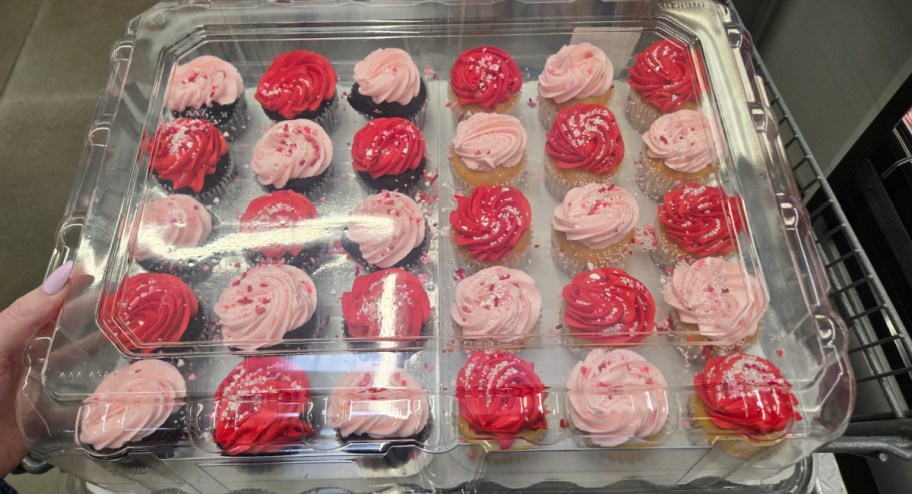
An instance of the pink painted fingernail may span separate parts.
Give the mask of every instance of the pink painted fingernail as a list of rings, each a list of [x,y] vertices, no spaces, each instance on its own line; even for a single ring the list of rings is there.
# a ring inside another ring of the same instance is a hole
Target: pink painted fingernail
[[[56,269],[47,277],[42,286],[43,292],[48,295],[53,295],[59,292],[65,285],[69,279],[73,269],[73,261],[68,261]]]

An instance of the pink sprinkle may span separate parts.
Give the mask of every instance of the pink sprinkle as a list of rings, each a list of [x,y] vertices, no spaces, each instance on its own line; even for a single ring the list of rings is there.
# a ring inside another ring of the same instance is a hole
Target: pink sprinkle
[[[782,349],[778,349],[774,351],[776,352],[776,353],[780,358],[783,357],[784,353]]]
[[[526,104],[527,104],[527,106],[531,108],[535,108],[537,107],[537,103],[530,98],[529,98]]]
[[[426,64],[423,68],[423,73],[424,71],[425,76],[429,77],[436,81],[437,77],[437,74],[433,69],[431,66]]]
[[[463,280],[466,276],[467,275],[466,270],[460,267],[453,271],[453,278],[455,281],[459,281]]]
[[[187,379],[189,381],[195,381],[197,378],[196,374],[194,373],[190,375],[189,375]]]

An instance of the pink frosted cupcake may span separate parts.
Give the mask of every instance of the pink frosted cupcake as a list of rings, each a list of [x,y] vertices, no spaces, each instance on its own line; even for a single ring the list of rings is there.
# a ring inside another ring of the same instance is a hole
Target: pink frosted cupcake
[[[644,145],[640,162],[637,167],[636,181],[640,188],[652,199],[659,200],[667,192],[686,183],[704,184],[712,177],[717,157],[709,126],[708,120],[700,113],[690,110],[680,110],[658,118],[643,136]]]
[[[513,116],[493,113],[476,113],[461,121],[457,126],[456,133],[451,143],[449,157],[457,179],[468,187],[473,188],[483,185],[513,185],[521,178],[526,162],[526,154],[527,136],[520,120]]]
[[[165,104],[176,118],[200,118],[208,120],[224,131],[234,116],[240,117],[235,120],[241,125],[246,119],[246,106],[244,98],[244,85],[241,75],[233,65],[217,57],[207,55],[197,57],[184,64],[178,65],[169,81]]]
[[[333,155],[333,145],[330,138],[320,125],[310,120],[299,119],[277,122],[256,143],[250,165],[259,183],[273,190],[286,188],[305,193],[319,187],[330,173]]]
[[[191,196],[180,194],[175,194],[162,198],[149,200],[144,203],[140,222],[133,251],[133,257],[143,268],[153,272],[164,272],[187,278],[210,270],[216,259],[211,252],[199,247],[209,238],[213,227],[211,214],[202,204]]]
[[[378,366],[375,370],[357,371],[346,373],[331,393],[326,414],[330,426],[338,431],[343,438],[357,437],[382,438],[415,438],[425,430],[428,423],[430,407],[427,392],[416,380],[413,376],[403,369]]]
[[[500,266],[494,266],[483,270],[460,281],[456,287],[451,313],[454,322],[461,331],[462,336],[468,343],[497,344],[520,344],[531,336],[533,328],[537,325],[540,315],[542,303],[541,295],[534,280],[527,274],[521,271]]]
[[[609,103],[613,90],[613,64],[601,49],[589,43],[584,43],[563,46],[556,54],[549,56],[538,82],[540,119],[545,128],[550,128],[558,112],[564,108],[576,104],[593,104],[605,106]]]
[[[386,191],[366,197],[358,204],[353,211],[342,239],[342,245],[356,261],[380,268],[401,267],[414,262],[420,255],[426,236],[426,226],[423,213],[417,203],[409,197],[397,192]]]
[[[398,117],[408,119],[420,126],[423,122],[428,98],[427,86],[421,77],[417,67],[407,52],[397,48],[381,48],[372,52],[354,66],[354,84],[347,100],[354,109],[369,119]]]
[[[593,183],[571,189],[566,195],[562,203],[555,208],[552,223],[552,253],[557,263],[566,270],[574,273],[584,269],[613,265],[621,262],[632,252],[636,234],[635,227],[639,217],[639,209],[636,201],[630,192],[618,186]]]

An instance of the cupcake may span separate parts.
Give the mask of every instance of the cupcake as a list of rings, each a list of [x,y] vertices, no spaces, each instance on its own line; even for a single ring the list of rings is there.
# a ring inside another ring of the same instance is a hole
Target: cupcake
[[[486,185],[515,185],[522,175],[526,162],[527,135],[519,119],[509,115],[477,113],[459,122],[455,135],[450,146],[449,158],[458,181],[470,188]]]
[[[376,118],[355,133],[352,143],[352,166],[363,182],[374,191],[389,190],[413,194],[426,168],[426,144],[423,134],[414,123],[402,118]]]
[[[631,125],[639,132],[645,132],[662,115],[682,109],[696,109],[697,90],[694,82],[690,57],[684,46],[678,42],[667,40],[661,40],[649,46],[635,57],[634,65],[628,69],[628,83],[630,87],[626,109],[626,116]]]
[[[103,300],[103,320],[116,343],[130,351],[138,351],[144,354],[148,354],[160,348],[183,341],[193,341],[199,334],[202,324],[198,318],[200,310],[196,296],[188,285],[175,276],[169,274],[151,273],[140,273],[123,280],[116,294],[110,295]]]
[[[211,122],[201,119],[181,118],[166,122],[159,126],[153,141],[149,142],[147,149],[150,155],[150,165],[153,173],[165,191],[189,194],[205,202],[210,202],[223,192],[230,181],[236,173],[236,169],[230,158],[227,143],[221,133]]]
[[[709,123],[703,115],[691,110],[680,110],[659,117],[643,136],[644,145],[640,161],[637,167],[636,181],[640,188],[652,199],[658,200],[667,192],[686,183],[704,184],[712,177],[715,163],[717,159],[709,128]]]
[[[175,444],[184,433],[179,414],[186,392],[186,383],[179,371],[172,365],[164,361],[149,359],[136,361],[107,375],[89,397],[85,399],[79,411],[76,427],[79,444],[98,454],[117,454],[123,449],[151,449],[162,457],[171,456]]]
[[[212,216],[200,202],[190,196],[179,194],[175,194],[166,197],[147,201],[142,205],[142,214],[132,254],[134,259],[146,270],[154,272],[163,272],[190,278],[200,273],[210,271],[215,261],[214,256],[200,247],[210,235],[212,230]]]
[[[586,343],[604,346],[635,346],[654,333],[656,312],[654,299],[644,284],[624,271],[614,268],[604,267],[578,274],[563,289],[562,324],[568,335],[577,338]]]
[[[194,58],[186,63],[177,66],[169,82],[165,104],[176,118],[198,118],[208,120],[223,130],[229,130],[229,123],[236,114],[242,118],[237,119],[239,127],[246,119],[243,79],[237,69],[231,64],[217,57],[206,55]]]
[[[280,453],[300,444],[304,438],[315,435],[308,416],[311,409],[310,383],[307,374],[290,359],[279,357],[252,357],[244,360],[231,371],[218,386],[214,398],[215,415],[214,439],[224,454],[229,456]]]
[[[499,345],[520,344],[532,335],[532,331],[539,321],[542,303],[541,295],[532,277],[521,271],[500,266],[494,266],[480,271],[462,280],[457,284],[451,308],[451,317],[467,344],[476,343],[483,345]]]
[[[427,428],[430,408],[427,391],[405,370],[395,367],[379,366],[373,370],[349,372],[345,374],[331,393],[326,413],[328,424],[339,432],[342,438],[365,437],[376,439],[393,439],[414,438]]]
[[[732,345],[742,342],[750,342],[755,338],[760,320],[768,307],[768,299],[759,281],[747,273],[737,260],[728,261],[717,257],[706,257],[688,265],[677,265],[663,288],[663,298],[671,307],[673,330],[690,342],[708,343],[714,345]]]
[[[519,102],[523,82],[519,67],[513,57],[501,49],[491,46],[480,46],[462,52],[457,58],[450,72],[450,99],[462,113],[512,113]]]
[[[595,445],[603,447],[615,447],[623,444],[635,446],[648,446],[657,443],[668,419],[669,409],[667,394],[667,383],[660,370],[637,353],[623,349],[608,350],[599,348],[589,352],[585,359],[574,366],[567,380],[568,399],[571,424],[584,433],[587,440]]]
[[[531,207],[528,201],[519,190],[508,186],[481,186],[474,189],[470,196],[456,196],[457,206],[450,214],[449,218],[454,242],[457,246],[458,253],[465,262],[480,267],[484,267],[496,264],[509,265],[518,260],[526,250],[531,240]]]
[[[336,88],[337,74],[328,60],[320,54],[305,50],[296,50],[278,55],[273,61],[260,80],[254,96],[269,118],[275,121],[299,119],[315,120],[324,129],[331,131],[335,128],[337,100]]]
[[[389,268],[356,277],[350,291],[343,293],[341,299],[342,314],[345,324],[345,335],[350,338],[366,340],[388,340],[412,343],[420,339],[423,330],[430,320],[431,310],[430,300],[420,280],[409,272],[396,268]]]
[[[711,357],[707,360],[703,372],[695,374],[694,383],[696,395],[693,401],[693,421],[705,430],[710,444],[719,444],[724,451],[739,457],[748,457],[783,440],[794,422],[803,419],[797,410],[798,401],[791,391],[791,384],[785,380],[780,371],[773,363],[761,357],[740,352],[734,352],[728,355]]]
[[[417,67],[407,52],[397,48],[381,48],[372,52],[354,66],[354,82],[348,101],[354,109],[369,119],[378,117],[387,118],[396,117],[406,119],[421,125],[423,121],[428,97],[427,87],[420,75]]]
[[[510,353],[495,350],[491,351],[478,351],[471,354],[457,376],[456,391],[459,408],[459,429],[461,437],[467,441],[480,443],[488,450],[505,450],[527,447],[541,440],[547,430],[546,388],[534,370],[534,365]]]
[[[325,181],[331,167],[333,155],[333,145],[331,139],[319,125],[309,120],[298,119],[280,122],[273,125],[256,143],[250,165],[259,183],[273,190],[286,188],[305,193],[318,189]]]
[[[378,194],[368,196],[357,204],[342,239],[342,245],[357,262],[362,262],[377,268],[401,267],[411,264],[420,256],[426,237],[426,227],[423,213],[417,203],[406,195],[391,191],[385,191]]]
[[[744,226],[738,197],[727,196],[721,188],[694,184],[687,184],[664,194],[664,202],[658,206],[658,224],[656,228],[656,248],[651,251],[652,258],[659,267],[670,272],[676,264],[691,264],[698,259],[713,256],[725,256],[737,250],[736,237]]]
[[[248,270],[231,281],[230,285],[223,290],[213,310],[218,319],[225,344],[233,348],[249,351],[278,344],[290,333],[300,328],[312,320],[317,304],[317,291],[311,278],[299,268],[283,264],[262,264]]]
[[[619,169],[625,154],[624,144],[618,125],[612,112],[603,106],[588,104],[581,104],[566,107],[559,112],[551,129],[546,136],[546,186],[555,198],[562,199],[569,189],[591,183],[610,183]]]
[[[607,106],[611,98],[613,90],[613,64],[601,49],[589,43],[585,42],[579,44],[565,45],[555,54],[548,57],[542,72],[538,79],[538,102],[540,119],[545,128],[550,128],[560,110],[576,104],[588,104]]]
[[[316,208],[305,196],[292,191],[282,190],[253,199],[240,217],[239,230],[243,237],[243,244],[252,258],[256,260],[266,259],[279,260],[299,266],[309,263],[314,257],[319,255],[320,227],[312,224],[311,220],[317,218]]]
[[[562,203],[555,208],[552,223],[553,256],[558,264],[566,271],[574,273],[584,269],[617,264],[626,258],[632,252],[636,234],[635,227],[639,217],[639,210],[636,200],[626,189],[613,185],[592,183],[571,189],[566,195]]]

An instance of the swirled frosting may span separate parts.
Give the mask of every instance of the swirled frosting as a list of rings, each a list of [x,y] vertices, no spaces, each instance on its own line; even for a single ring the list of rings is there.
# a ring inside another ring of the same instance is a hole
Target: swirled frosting
[[[642,135],[646,150],[646,154],[653,159],[662,160],[666,167],[679,172],[694,173],[712,165],[716,160],[716,153],[713,147],[707,119],[701,114],[692,110],[679,110],[660,117],[653,123],[648,131]]]
[[[519,190],[508,186],[485,186],[476,187],[470,196],[456,196],[457,207],[450,215],[450,222],[452,226],[455,243],[459,246],[466,248],[471,255],[482,262],[495,262],[504,259],[516,247],[524,233],[531,229],[531,207],[528,201]]]
[[[220,131],[211,122],[201,119],[182,118],[169,121],[159,126],[154,140],[149,142],[147,150],[151,156],[150,164],[159,179],[172,182],[174,189],[189,188],[197,193],[201,191],[206,176],[215,173],[217,165],[223,156],[228,153],[228,146]]]
[[[214,439],[225,455],[275,453],[299,443],[305,437],[312,436],[314,432],[304,415],[310,407],[310,384],[307,374],[290,359],[279,357],[250,357],[238,364],[221,382],[215,393],[215,422]]]
[[[696,93],[690,70],[690,58],[683,46],[671,41],[663,40],[653,44],[637,55],[633,66],[628,69],[628,82],[632,88],[638,91],[644,99],[663,113],[667,113],[679,109],[686,103],[696,99]]]
[[[508,115],[489,113],[477,113],[461,121],[457,126],[456,133],[452,142],[452,150],[470,170],[491,170],[502,167],[507,168],[515,166],[520,162],[525,154],[527,142],[527,136],[524,128],[518,118]]]
[[[491,351],[479,351],[472,354],[457,376],[456,391],[460,415],[475,432],[493,434],[499,441],[502,449],[508,449],[516,439],[517,434],[523,431],[533,431],[547,428],[545,401],[545,387],[534,370],[534,365],[510,353],[495,350]]]
[[[240,217],[239,232],[250,234],[257,234],[256,237],[267,237],[271,235],[258,235],[272,233],[273,238],[284,229],[291,230],[291,234],[282,236],[289,240],[253,246],[252,250],[262,253],[266,257],[277,259],[286,254],[293,256],[299,255],[305,243],[294,242],[293,238],[304,236],[293,231],[297,229],[301,229],[307,221],[317,217],[317,211],[313,204],[303,195],[292,191],[281,190],[253,199]]]
[[[639,218],[639,209],[635,198],[627,190],[615,185],[592,183],[569,190],[562,203],[555,208],[552,222],[554,229],[565,234],[570,241],[577,241],[591,249],[603,249],[615,244],[628,236],[635,226]]]
[[[179,342],[188,327],[190,319],[196,315],[198,310],[198,300],[188,285],[175,276],[169,274],[141,273],[123,280],[116,296],[107,298],[107,312],[114,320],[111,329],[116,337],[125,345],[133,350],[137,349],[131,339],[148,346],[138,349],[143,353],[150,353],[162,345]]]
[[[260,184],[283,188],[291,179],[309,178],[318,176],[325,172],[332,162],[333,152],[332,141],[321,126],[309,120],[298,119],[279,122],[273,125],[256,143],[250,165]]]
[[[764,358],[740,352],[735,352],[727,355],[710,357],[707,361],[703,372],[695,374],[694,381],[697,395],[702,401],[712,423],[720,429],[744,435],[749,439],[762,440],[771,434],[783,432],[796,420],[802,420],[796,408],[798,401],[791,391],[791,385],[776,366]]]
[[[282,340],[285,334],[302,326],[313,317],[317,302],[317,292],[312,280],[302,269],[286,264],[261,264],[250,269],[231,281],[230,286],[224,289],[214,307],[214,312],[219,321],[225,343],[229,346],[243,350],[252,350],[277,344]]]
[[[738,197],[729,197],[718,187],[687,184],[664,194],[664,202],[658,207],[658,217],[668,238],[685,251],[698,257],[719,256],[727,255],[736,248],[735,237],[741,230],[743,226]],[[731,213],[730,221],[725,217]]]
[[[254,96],[266,110],[277,112],[287,119],[291,119],[305,112],[314,112],[326,101],[331,101],[335,97],[337,76],[335,70],[327,59],[318,53],[305,50],[296,50],[278,55],[261,78]]]
[[[381,338],[409,342],[415,341],[420,337],[422,329],[429,321],[431,312],[430,300],[420,280],[409,272],[396,268],[390,268],[359,276],[354,281],[351,291],[343,293],[341,299],[342,313],[348,336],[355,338]]]
[[[405,370],[398,368],[379,367],[373,370],[346,373],[331,393],[326,415],[330,426],[338,430],[341,436],[366,435],[372,438],[403,438],[414,436],[426,427],[429,416],[430,407],[426,390]]]
[[[394,117],[392,118],[377,118],[370,121],[355,133],[352,143],[353,168],[359,172],[367,173],[374,179],[385,176],[398,175],[418,168],[425,157],[426,145],[423,134],[415,124],[403,118]]]
[[[233,65],[215,56],[204,55],[193,59],[188,62],[177,67],[170,81],[165,104],[171,110],[180,111],[190,108],[198,109],[204,106],[212,107],[214,103],[222,105],[232,104],[243,94],[244,86],[241,75]]]
[[[507,101],[522,89],[522,77],[518,66],[514,58],[501,49],[491,46],[480,46],[462,52],[457,58],[450,72],[450,87],[461,105],[477,105],[487,110],[493,110],[497,104]]]
[[[548,57],[542,73],[539,77],[539,92],[541,96],[552,99],[559,104],[574,99],[580,99],[602,94],[610,89],[613,78],[613,66],[611,61],[601,49],[589,43],[585,42],[578,44],[564,45],[557,53]]]
[[[170,415],[177,411],[186,395],[186,383],[177,369],[169,363],[158,360],[139,360],[126,367],[116,370],[103,379],[92,395],[85,399],[79,415],[78,439],[81,444],[90,446],[96,450],[120,448],[130,442],[141,440],[155,432],[163,425]]]
[[[461,327],[463,337],[473,339],[489,339],[504,343],[512,342],[528,336],[540,317],[542,301],[541,296],[534,280],[524,272],[500,266],[494,266],[483,270],[460,281],[456,288],[454,300],[451,306],[451,314],[454,322]]]
[[[762,317],[768,306],[768,300],[759,282],[745,271],[738,261],[729,261],[714,256],[700,259],[690,265],[680,265],[675,268],[671,278],[663,287],[664,300],[675,309],[682,322],[697,325],[700,335],[711,340],[726,343],[736,343],[754,334]]]
[[[172,249],[196,247],[209,237],[212,229],[212,219],[210,214],[200,202],[188,195],[176,194],[164,198],[156,199],[145,202],[136,242],[132,256],[140,262],[154,257],[165,258]]]
[[[653,333],[655,326],[655,303],[651,294],[644,284],[624,271],[616,268],[602,267],[594,270],[578,273],[569,284],[564,287],[562,293],[564,304],[563,323],[571,335],[599,344],[612,345],[635,345]]]
[[[659,433],[666,423],[669,411],[666,392],[668,384],[659,369],[635,352],[623,349],[610,350],[598,348],[591,351],[582,362],[578,362],[571,371],[567,381],[571,421],[576,428],[592,434],[588,438],[596,444],[606,447],[613,447],[635,438],[643,439]]]
[[[364,260],[373,265],[383,268],[392,267],[404,259],[425,240],[426,228],[425,221],[422,211],[415,201],[403,194],[391,191],[386,191],[366,197],[359,203],[352,213],[353,218],[347,223],[347,237],[357,244]]]
[[[625,154],[623,139],[613,113],[604,106],[591,104],[577,104],[565,108],[559,112],[551,129],[546,135],[546,151],[554,160],[556,167],[564,169],[575,169],[598,174],[612,173],[620,164]]]
[[[404,50],[396,48],[381,48],[372,52],[354,66],[354,80],[359,86],[358,91],[362,94],[370,97],[374,103],[394,102],[404,105],[408,103],[418,96],[420,88],[420,76],[417,68],[411,57]]]

